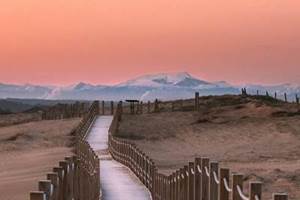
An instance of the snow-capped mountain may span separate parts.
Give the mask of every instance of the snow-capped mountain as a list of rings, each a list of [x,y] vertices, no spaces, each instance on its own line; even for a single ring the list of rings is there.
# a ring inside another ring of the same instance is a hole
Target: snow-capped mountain
[[[49,86],[37,86],[29,84],[23,85],[4,84],[0,83],[0,98],[8,98],[6,97],[14,98],[45,98],[48,94],[50,92],[54,89],[53,88]]]
[[[64,87],[55,87],[28,85],[16,85],[0,84],[0,98],[30,98],[53,99],[67,99],[90,100],[98,99],[101,100],[122,100],[126,99],[153,100],[157,98],[163,100],[192,98],[195,92],[199,92],[201,96],[210,95],[235,94],[240,94],[240,87],[246,87],[249,93],[254,93],[258,90],[262,92],[267,90],[271,93],[276,91],[278,95],[282,95],[285,91],[291,99],[297,92],[300,92],[300,87],[288,84],[269,86],[253,85],[237,86],[233,86],[224,81],[214,82],[210,82],[196,78],[185,72],[178,73],[166,73],[146,75],[135,78],[119,84],[110,86],[102,85],[94,85],[81,82],[80,83]]]
[[[186,72],[182,72],[178,73],[166,73],[150,75],[141,76],[137,78],[133,79],[117,85],[118,87],[127,86],[136,86],[151,87],[155,88],[162,87],[176,86],[183,87],[193,87],[201,85],[205,85],[209,84],[208,82],[197,79],[193,77],[189,74]]]

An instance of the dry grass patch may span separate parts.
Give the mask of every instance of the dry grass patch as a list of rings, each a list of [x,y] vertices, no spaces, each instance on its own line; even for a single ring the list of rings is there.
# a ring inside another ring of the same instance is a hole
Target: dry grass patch
[[[19,113],[15,114],[0,114],[0,127],[10,126],[19,124],[24,123],[32,122],[33,121],[37,121],[41,120],[41,114],[37,113]]]
[[[59,161],[64,159],[65,156],[72,154],[72,139],[73,141],[72,131],[79,123],[80,119],[69,119],[65,120],[57,120],[41,121],[26,123],[0,128],[0,199],[10,200],[29,199],[29,191],[37,190],[37,184],[39,180],[45,179],[46,173],[52,171],[53,167],[57,166]]]
[[[204,97],[200,99],[200,111],[196,112],[192,111],[188,112],[166,112],[137,115],[125,115],[121,123],[119,136],[124,137],[130,140],[130,136],[139,137],[139,140],[132,140],[155,161],[162,172],[167,174],[193,160],[195,156],[204,156],[209,157],[213,160],[220,161],[221,166],[228,167],[233,171],[245,174],[245,181],[254,180],[262,180],[264,183],[265,198],[271,198],[271,192],[276,192],[285,191],[289,192],[291,199],[300,199],[300,186],[299,182],[300,172],[300,122],[299,107],[294,104],[286,104],[268,97],[220,96],[222,97]],[[190,99],[186,104],[193,103]]]

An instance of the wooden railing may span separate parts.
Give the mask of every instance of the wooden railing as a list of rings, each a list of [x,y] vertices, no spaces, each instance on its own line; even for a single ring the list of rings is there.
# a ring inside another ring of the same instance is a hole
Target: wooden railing
[[[118,130],[119,123],[122,116],[122,104],[119,104],[114,114],[113,122],[111,125],[109,132],[109,151],[114,159],[129,167],[146,187],[148,188],[152,195],[152,200],[237,200],[262,200],[262,183],[257,181],[249,183],[248,195],[245,194],[243,186],[243,174],[230,174],[230,170],[227,168],[220,168],[218,162],[214,162],[207,158],[195,158],[193,162],[190,162],[182,168],[178,169],[168,176],[158,172],[158,169],[153,161],[135,145],[127,141],[114,136]],[[284,193],[277,193],[272,195],[274,200],[288,200],[288,195]]]
[[[95,101],[90,107],[87,113],[78,126],[76,130],[76,134],[75,155],[70,157],[66,157],[65,160],[59,162],[59,166],[53,168],[53,172],[48,173],[45,180],[38,181],[38,191],[32,192],[30,194],[30,200],[99,200],[100,194],[100,173],[99,158],[85,139],[89,129],[95,118],[99,113],[99,102]]]
[[[147,156],[138,148],[133,144],[123,140],[117,138],[113,136],[116,132],[118,128],[119,121],[121,120],[122,110],[122,105],[123,104],[119,103],[115,112],[112,123],[109,129],[109,137],[108,141],[109,145],[109,150],[113,158],[123,164],[129,167],[136,175],[147,188],[151,191],[153,191],[154,175],[154,171],[156,170],[154,162]]]

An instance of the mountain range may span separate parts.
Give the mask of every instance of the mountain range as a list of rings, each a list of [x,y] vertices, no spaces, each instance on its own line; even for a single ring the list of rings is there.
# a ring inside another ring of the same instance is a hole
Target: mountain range
[[[12,98],[47,99],[59,99],[92,100],[96,99],[101,100],[114,100],[137,99],[145,101],[149,100],[153,100],[157,98],[161,100],[166,100],[186,98],[193,98],[195,91],[199,92],[201,96],[210,95],[235,94],[239,94],[242,87],[247,88],[248,92],[257,94],[256,93],[258,89],[262,93],[268,90],[270,94],[277,92],[278,96],[282,96],[286,92],[291,101],[295,94],[300,92],[300,87],[289,84],[273,85],[269,86],[257,85],[234,86],[224,81],[215,82],[211,82],[199,79],[186,72],[181,72],[179,73],[166,73],[147,75],[142,76],[114,85],[94,85],[82,82],[69,86],[62,87],[54,86],[43,86],[27,84],[25,85],[16,85],[0,83],[0,98]]]

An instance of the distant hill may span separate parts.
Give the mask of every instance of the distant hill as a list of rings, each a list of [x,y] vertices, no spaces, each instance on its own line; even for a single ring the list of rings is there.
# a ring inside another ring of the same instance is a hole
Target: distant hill
[[[9,97],[10,98],[44,98],[51,92],[53,88],[51,87],[43,86],[29,85],[31,84],[21,85],[6,84],[0,83],[0,98],[5,98]]]
[[[64,104],[72,104],[76,102],[78,100],[62,100],[40,99],[30,99],[12,98],[7,98],[6,100],[11,102],[15,102],[25,104],[32,106],[42,106],[40,107],[47,106],[51,106],[55,105],[59,103]]]
[[[4,114],[11,113],[9,112],[14,113],[22,112],[24,111],[32,108],[32,106],[30,105],[17,102],[10,101],[8,100],[2,100],[4,99],[0,100],[0,109],[3,111],[0,113]]]
[[[36,113],[42,111],[46,111],[48,107],[49,106],[42,106],[36,105],[38,106],[34,106],[27,110],[23,111],[23,113]]]
[[[124,82],[119,84],[109,86],[105,85],[94,85],[81,82],[70,86],[63,87],[24,85],[24,86],[0,84],[0,98],[8,98],[13,101],[31,105],[53,105],[57,103],[74,103],[75,100],[112,100],[137,99],[145,101],[152,100],[157,98],[163,100],[184,99],[193,97],[195,92],[199,92],[200,96],[232,94],[239,94],[242,87],[246,87],[249,93],[255,94],[258,89],[262,95],[267,89],[271,95],[277,92],[278,97],[283,98],[283,94],[286,92],[289,100],[293,100],[296,93],[300,93],[300,87],[286,84],[272,86],[254,85],[235,86],[223,81],[211,82],[197,78],[185,72],[181,72],[179,73],[166,73],[145,75]],[[66,99],[70,99],[72,101],[62,101]]]
[[[2,110],[0,107],[0,114],[11,114],[11,112],[7,110]]]
[[[32,113],[40,111],[45,111],[49,106],[53,106],[57,104],[73,104],[78,101],[74,100],[53,100],[33,99],[17,99],[10,98],[6,99],[0,99],[0,114],[18,113],[22,112],[27,113]]]

